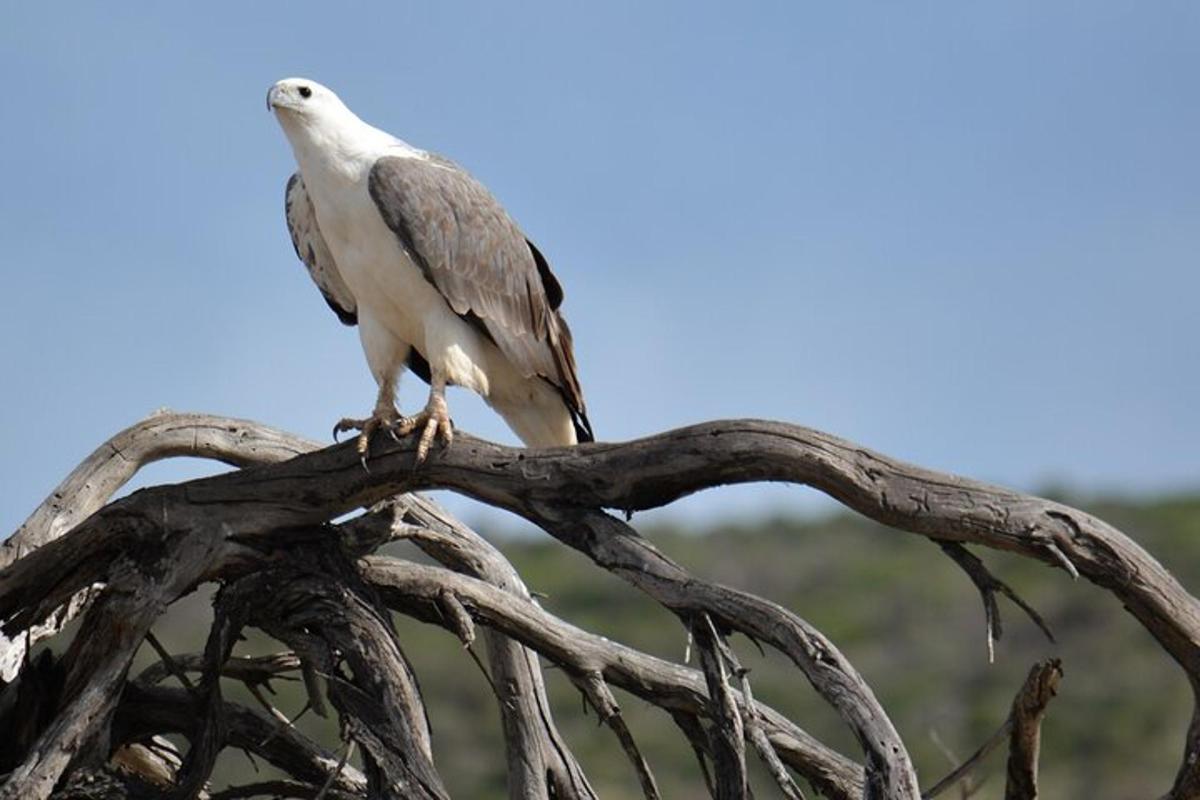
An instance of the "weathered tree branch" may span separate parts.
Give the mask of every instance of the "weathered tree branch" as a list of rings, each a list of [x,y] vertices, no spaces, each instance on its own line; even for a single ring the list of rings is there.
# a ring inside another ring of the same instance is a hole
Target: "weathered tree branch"
[[[367,779],[356,768],[347,765],[337,772],[338,758],[311,741],[295,729],[257,711],[225,700],[221,711],[228,745],[251,752],[301,781],[314,786],[321,786],[331,774],[337,774],[332,786],[339,791],[360,796],[367,789]],[[154,734],[179,733],[194,738],[203,722],[200,700],[189,695],[186,690],[129,683],[116,710],[113,739],[118,742],[140,741]]]
[[[707,685],[709,712],[714,724],[709,727],[709,750],[712,758],[716,800],[736,800],[748,796],[749,786],[745,757],[744,724],[729,684],[725,661],[718,649],[719,635],[709,614],[701,613],[693,617],[691,630]]]
[[[831,643],[791,612],[746,593],[698,580],[604,509],[630,512],[657,506],[710,485],[776,479],[814,486],[880,522],[952,545],[970,543],[1009,550],[1067,570],[1111,591],[1200,686],[1200,605],[1147,553],[1109,525],[1067,506],[904,464],[815,431],[779,423],[733,421],[698,425],[629,443],[587,445],[562,450],[519,451],[460,435],[414,472],[412,442],[373,442],[370,472],[364,472],[349,444],[203,480],[145,490],[95,510],[148,453],[175,451],[147,446],[141,456],[97,452],[25,526],[6,551],[0,577],[0,620],[9,643],[0,642],[2,668],[27,630],[53,617],[53,630],[84,591],[93,596],[86,627],[64,659],[67,671],[58,712],[0,790],[0,797],[45,797],[68,770],[106,756],[111,721],[130,660],[161,610],[205,579],[257,587],[268,601],[246,618],[288,642],[309,666],[317,665],[344,723],[372,766],[365,778],[379,793],[442,793],[421,734],[420,704],[393,636],[352,569],[329,575],[297,569],[295,558],[277,556],[277,544],[353,510],[408,491],[446,487],[523,516],[671,609],[686,627],[711,619],[715,639],[698,646],[710,659],[708,672],[720,676],[722,636],[739,631],[786,653],[857,734],[866,760],[864,791],[868,797],[917,797],[916,781],[902,743],[871,691]],[[754,703],[728,688],[728,673],[709,689],[694,671],[686,671],[694,687],[686,710],[668,704],[702,759],[721,757],[713,743],[696,738],[698,719],[745,723]],[[272,461],[312,445],[285,435],[266,436],[261,450],[242,446],[263,431],[251,423],[226,421],[206,453],[237,463]],[[483,605],[474,605],[442,572],[435,601],[437,617],[461,635],[470,636],[456,603],[476,622]],[[1171,798],[1193,797],[1200,786],[1200,725],[1193,724]],[[178,416],[148,421],[139,435],[159,429],[192,455],[199,445],[183,445],[189,424],[205,431],[212,418]],[[761,713],[771,747],[801,775],[814,747],[789,761],[788,729],[771,731],[771,715]],[[553,727],[529,726],[527,717],[544,706],[539,698],[511,721],[534,733],[555,763]],[[559,758],[559,780],[585,797],[590,790],[568,753]],[[979,570],[967,569],[991,611],[1002,584]],[[371,530],[350,525],[324,533],[333,541]],[[203,685],[210,689],[225,658],[210,658]],[[577,673],[617,681],[601,663]],[[502,570],[472,572],[502,585],[511,577]],[[519,639],[520,628],[489,618],[488,625]],[[832,791],[844,792],[854,779],[842,775]],[[226,713],[209,693],[208,715]],[[533,606],[520,592],[491,590]],[[1033,764],[1027,740],[1019,763]],[[526,645],[549,646],[524,632]],[[437,530],[436,525],[409,521],[420,530]],[[281,597],[292,597],[298,608],[280,605]],[[401,593],[393,586],[387,594],[391,605]],[[538,694],[536,681],[522,692]]]
[[[978,749],[922,795],[925,800],[930,800],[964,779],[981,764],[984,759],[1007,738],[1010,743],[1008,766],[1009,779],[1005,796],[1011,800],[1036,797],[1037,767],[1041,720],[1063,674],[1059,659],[1050,659],[1034,664],[1016,695],[1009,714],[1005,721]]]
[[[242,682],[248,686],[265,685],[274,680],[296,680],[285,676],[286,673],[299,670],[301,662],[293,652],[283,652],[265,656],[231,656],[221,667],[221,675]],[[172,674],[169,668],[161,660],[145,668],[134,680],[147,686],[158,684]],[[204,654],[184,654],[172,656],[175,664],[181,671],[198,673],[204,670]]]
[[[1057,687],[1063,675],[1061,663],[1055,658],[1035,665],[1014,701],[1010,717],[1011,721],[1010,745],[1007,771],[1006,800],[1032,800],[1038,796],[1037,780],[1041,725],[1048,704],[1057,692]]]
[[[113,436],[80,463],[62,483],[48,496],[12,536],[0,545],[0,570],[8,566],[23,555],[63,535],[98,510],[145,465],[170,457],[185,456],[213,459],[238,467],[280,461],[317,449],[319,445],[288,433],[252,422],[199,414],[179,414],[161,411]],[[0,681],[11,682],[19,670],[28,646],[57,633],[65,624],[82,613],[95,596],[95,587],[78,591],[41,625],[26,630],[25,635],[10,639],[0,630]]]
[[[1038,626],[1049,641],[1054,642],[1054,636],[1040,614],[1028,604],[1005,583],[991,574],[981,560],[960,543],[947,541],[941,541],[939,546],[954,562],[960,566],[976,586],[980,593],[985,612],[986,643],[989,663],[994,662],[994,644],[1002,635],[1002,624],[996,597],[997,592],[1006,596],[1023,611]]]
[[[389,620],[380,610],[371,592],[340,554],[319,544],[307,547],[293,542],[288,560],[247,575],[223,590],[235,594],[232,600],[250,623],[288,644],[326,679],[329,695],[351,736],[363,748],[370,792],[375,796],[403,798],[448,798],[433,762],[428,720],[414,674],[402,653]]]
[[[362,576],[381,590],[384,601],[394,609],[432,624],[447,625],[437,612],[438,593],[448,590],[454,594],[478,623],[495,629],[533,649],[571,673],[597,673],[607,682],[675,714],[714,721],[703,674],[586,632],[558,619],[531,602],[513,597],[470,577],[448,574],[439,568],[373,555],[362,562]],[[785,763],[820,789],[828,798],[855,797],[861,793],[861,769],[813,739],[772,709],[756,703],[753,709],[774,749],[780,753]],[[742,716],[750,712],[736,693],[733,698]]]
[[[510,796],[515,798],[553,796],[567,800],[597,797],[583,772],[555,726],[537,656],[509,638],[488,629],[484,631],[492,684],[497,692],[505,738]],[[402,539],[413,542],[424,552],[447,567],[485,581],[520,598],[531,599],[528,590],[511,564],[495,547],[426,498],[416,495],[405,495],[386,502],[339,527],[343,541],[349,549],[366,555],[387,541]]]

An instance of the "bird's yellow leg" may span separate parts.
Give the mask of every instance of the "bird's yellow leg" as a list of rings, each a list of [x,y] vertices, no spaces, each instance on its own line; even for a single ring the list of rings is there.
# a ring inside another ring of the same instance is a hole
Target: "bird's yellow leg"
[[[404,435],[420,430],[420,435],[416,456],[416,465],[420,465],[426,458],[436,436],[445,446],[449,446],[453,439],[453,427],[445,397],[446,378],[435,370],[432,376],[430,395],[425,409],[413,417],[402,419],[397,426],[397,434]]]
[[[396,408],[394,383],[388,381],[381,386],[374,410],[370,416],[362,419],[344,418],[337,422],[333,429],[334,440],[341,433],[353,430],[361,431],[355,445],[365,469],[370,437],[376,430],[385,429],[395,440],[400,435],[402,426],[409,421],[402,416]]]

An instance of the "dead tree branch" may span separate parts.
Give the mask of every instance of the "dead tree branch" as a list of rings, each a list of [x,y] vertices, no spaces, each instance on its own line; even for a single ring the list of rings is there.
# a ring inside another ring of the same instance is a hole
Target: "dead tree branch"
[[[1061,663],[1058,659],[1049,659],[1033,666],[1014,699],[1010,713],[1002,725],[970,756],[923,794],[923,798],[930,800],[964,779],[979,767],[986,757],[1007,738],[1010,742],[1006,796],[1008,800],[1037,797],[1037,765],[1040,740],[1040,725],[1050,699],[1054,696],[1063,674]]]
[[[1057,692],[1057,687],[1063,675],[1061,663],[1055,659],[1033,666],[1021,691],[1015,698],[1010,718],[1011,722],[1010,746],[1007,770],[1006,800],[1031,800],[1038,795],[1037,780],[1041,725],[1048,704]]]
[[[1000,593],[1007,597],[1023,611],[1038,626],[1049,641],[1054,642],[1054,636],[1040,614],[1027,603],[1006,584],[998,579],[989,572],[983,562],[959,542],[941,541],[939,546],[954,562],[960,566],[976,586],[980,593],[985,612],[986,643],[989,663],[994,662],[994,646],[996,641],[1000,639],[1003,630],[996,595]]]
[[[743,421],[705,423],[632,442],[536,451],[510,449],[462,434],[414,471],[412,442],[375,441],[367,473],[350,444],[308,453],[311,444],[250,423],[187,415],[162,415],[129,430],[127,441],[92,455],[29,520],[6,550],[0,577],[0,666],[18,674],[34,627],[55,631],[74,606],[87,609],[86,626],[63,657],[62,697],[0,789],[0,798],[44,798],[72,770],[103,764],[129,711],[130,692],[186,691],[142,688],[125,680],[130,661],[162,610],[205,580],[221,581],[224,607],[204,659],[199,702],[202,719],[187,726],[194,750],[179,779],[188,792],[200,791],[212,752],[235,739],[231,706],[220,697],[220,675],[230,669],[230,641],[240,624],[259,627],[292,647],[308,674],[319,673],[346,730],[365,755],[365,783],[335,775],[332,788],[391,796],[446,796],[431,758],[424,707],[383,604],[470,636],[474,623],[484,624],[493,673],[527,677],[516,691],[524,701],[504,716],[510,764],[514,753],[533,752],[545,777],[520,776],[509,785],[512,797],[538,796],[548,786],[580,798],[594,795],[550,721],[534,648],[580,677],[603,718],[618,719],[606,683],[628,686],[674,715],[702,761],[711,759],[716,796],[745,796],[745,741],[761,752],[754,721],[779,759],[831,797],[917,798],[916,779],[904,745],[869,686],[826,637],[791,611],[748,593],[702,580],[668,558],[608,510],[632,513],[714,485],[769,480],[811,485],[884,524],[945,543],[979,588],[994,624],[995,592],[1014,595],[957,545],[971,543],[1015,552],[1079,575],[1114,593],[1198,685],[1200,681],[1200,604],[1148,554],[1113,527],[1068,506],[907,465],[819,432],[780,423]],[[603,649],[580,634],[564,643],[562,623],[543,618],[504,558],[407,492],[444,487],[521,515],[671,610],[695,637],[704,672]],[[738,631],[785,654],[855,733],[865,759],[862,772],[753,700],[723,640]],[[148,459],[180,452],[259,466],[179,485],[152,487],[103,506],[114,489]],[[394,536],[407,536],[461,574],[361,556]],[[1048,694],[1040,692],[1014,727],[1013,751],[1027,778],[1035,777],[1037,725]],[[1171,798],[1193,797],[1200,788],[1200,723],[1193,724]],[[616,730],[651,797],[654,780],[622,722]],[[331,520],[391,498],[399,504],[338,527]],[[327,760],[298,779],[319,789],[338,765]],[[262,717],[281,732],[290,726]]]
[[[384,602],[396,610],[432,624],[446,626],[436,607],[440,591],[451,591],[477,622],[520,642],[572,674],[598,673],[602,679],[671,713],[710,723],[717,722],[708,700],[705,677],[698,671],[650,656],[561,621],[532,602],[510,596],[482,582],[436,568],[390,558],[372,556],[362,561],[362,576],[381,591]],[[786,764],[817,787],[828,797],[855,797],[861,793],[861,768],[820,744],[773,710],[757,703],[752,707],[770,742]],[[741,717],[749,713],[742,696],[732,695]]]

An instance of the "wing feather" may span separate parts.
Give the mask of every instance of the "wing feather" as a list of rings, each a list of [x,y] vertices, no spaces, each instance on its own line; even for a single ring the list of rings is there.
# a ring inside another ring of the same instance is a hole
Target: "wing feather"
[[[295,172],[289,179],[285,193],[285,214],[290,236],[297,255],[305,265],[310,275],[328,304],[342,323],[354,326],[357,322],[357,311],[355,299],[339,273],[336,263],[320,230],[312,204],[300,174]]]
[[[382,216],[410,256],[458,315],[482,324],[484,331],[525,377],[541,376],[558,388],[586,438],[591,438],[582,391],[577,375],[570,331],[559,309],[564,293],[545,259],[526,238],[518,226],[484,186],[453,163],[433,155],[429,158],[383,157],[376,162],[369,177],[369,191]]]

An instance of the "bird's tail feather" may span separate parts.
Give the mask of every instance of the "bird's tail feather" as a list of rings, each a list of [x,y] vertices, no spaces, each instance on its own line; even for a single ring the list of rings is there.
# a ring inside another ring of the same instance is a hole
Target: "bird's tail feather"
[[[492,402],[493,406],[519,438],[529,447],[546,447],[575,445],[578,441],[576,423],[567,407],[561,398],[548,393],[536,402],[508,403]]]

